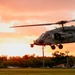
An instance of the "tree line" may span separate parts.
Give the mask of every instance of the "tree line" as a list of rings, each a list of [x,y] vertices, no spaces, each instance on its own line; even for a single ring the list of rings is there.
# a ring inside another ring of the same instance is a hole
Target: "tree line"
[[[63,65],[67,66],[67,57],[68,59],[68,63],[69,67],[70,67],[74,66],[75,62],[75,57],[73,56],[68,56],[64,53],[62,53],[58,51],[54,52],[52,55],[52,57],[45,57],[47,56],[43,57],[45,58],[38,56],[35,57],[35,54],[31,55],[24,55],[23,57],[17,56],[13,56],[8,58],[7,56],[0,56],[0,68],[7,68],[9,66],[18,67],[22,68],[35,67],[42,67],[43,65],[43,60],[44,58],[44,63],[45,67],[51,67],[51,68],[60,64],[65,64]]]

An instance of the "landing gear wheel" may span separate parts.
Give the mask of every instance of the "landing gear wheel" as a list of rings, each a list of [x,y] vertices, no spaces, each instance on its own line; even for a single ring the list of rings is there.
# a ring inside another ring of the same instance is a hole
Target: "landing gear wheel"
[[[31,48],[35,47],[34,46],[34,44],[30,44]]]
[[[56,48],[53,44],[51,47],[52,51],[53,50]]]
[[[59,44],[61,45],[58,45],[58,48],[61,49],[63,48],[63,45]]]

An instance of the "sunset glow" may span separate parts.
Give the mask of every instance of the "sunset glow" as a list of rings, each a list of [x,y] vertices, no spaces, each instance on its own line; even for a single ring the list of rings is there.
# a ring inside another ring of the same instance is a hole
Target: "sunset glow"
[[[68,20],[75,19],[75,0],[0,0],[0,55],[15,56],[22,56],[26,54],[33,54],[40,56],[42,55],[42,52],[41,47],[34,46],[36,47],[32,48],[34,49],[30,48],[30,44],[33,43],[33,40],[37,39],[41,34],[48,30],[53,28],[52,26],[50,27],[51,26],[46,27],[48,26],[41,27],[43,26],[39,27],[19,28],[9,28],[12,26],[19,25],[34,24],[56,22],[62,20]],[[74,50],[75,43],[71,44],[67,44],[65,45],[64,43],[64,48],[61,50],[59,51],[64,52],[67,50],[71,51],[70,52],[69,54],[71,55],[75,55],[75,48]],[[45,47],[45,56],[51,56],[51,54],[55,51],[52,51],[50,47]],[[56,50],[59,50],[57,47]],[[74,24],[75,26],[75,23],[73,23]],[[55,29],[55,26],[54,27]]]

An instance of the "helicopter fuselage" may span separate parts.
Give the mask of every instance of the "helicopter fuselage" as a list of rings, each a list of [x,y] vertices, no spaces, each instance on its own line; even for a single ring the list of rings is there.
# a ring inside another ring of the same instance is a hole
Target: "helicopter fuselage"
[[[40,36],[37,40],[36,39],[32,45],[31,43],[31,47],[33,47],[33,45],[46,46],[47,45],[51,46],[52,49],[55,49],[56,48],[55,45],[59,47],[60,50],[61,48],[62,50],[63,46],[62,44],[67,43],[71,43],[75,42],[75,26],[66,26],[68,27],[64,27],[64,31],[62,27],[51,30],[47,31]]]

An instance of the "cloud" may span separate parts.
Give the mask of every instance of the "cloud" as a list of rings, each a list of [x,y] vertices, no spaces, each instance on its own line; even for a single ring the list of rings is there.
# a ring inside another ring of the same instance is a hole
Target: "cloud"
[[[0,0],[0,4],[5,6],[11,8],[17,12],[17,11],[21,11],[19,12],[24,11],[37,11],[41,10],[39,11],[48,10],[46,11],[55,10],[60,10],[65,9],[70,10],[71,9],[75,9],[74,6],[75,6],[74,2],[75,4],[75,0],[65,0],[67,1],[63,0],[55,0],[57,1],[53,0],[12,0],[14,1],[10,0]]]
[[[48,20],[52,20],[53,19],[54,21],[54,17],[56,19],[60,17],[61,18],[66,18],[64,17],[69,18],[70,17],[71,18],[70,12],[74,11],[75,10],[74,6],[75,8],[75,0],[65,0],[67,1],[63,0],[55,0],[57,1],[53,0],[12,0],[14,1],[10,0],[0,0],[0,8],[1,12],[0,10],[0,16],[2,16],[3,21],[8,21],[15,20],[19,19],[17,20],[22,21],[29,19],[29,18],[33,18],[44,19],[48,21]]]

